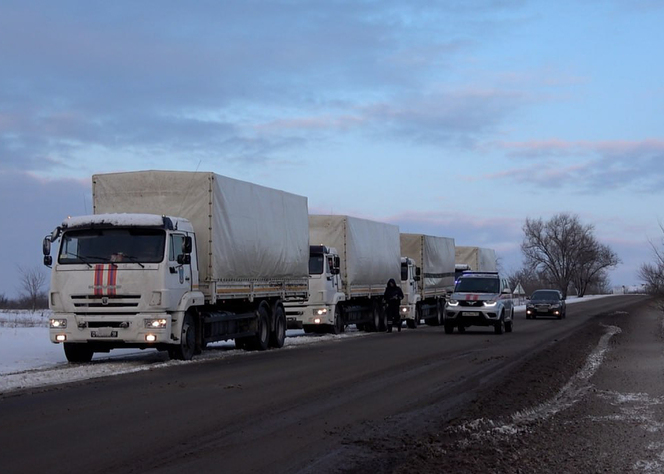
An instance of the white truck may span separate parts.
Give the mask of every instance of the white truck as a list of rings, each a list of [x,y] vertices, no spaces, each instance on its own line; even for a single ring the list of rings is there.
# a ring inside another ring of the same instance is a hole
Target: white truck
[[[404,299],[400,307],[401,319],[405,319],[409,328],[416,328],[422,318],[430,325],[440,325],[447,295],[451,294],[454,288],[455,276],[455,243],[453,238],[429,236],[430,235],[402,233],[400,237],[401,251],[401,287],[404,294]]]
[[[285,302],[306,300],[308,296],[308,261],[309,255],[307,198],[206,172],[140,171],[94,175],[92,179],[94,215],[69,218],[44,239],[44,263],[52,267],[49,300],[51,310],[50,335],[52,342],[63,344],[66,357],[71,362],[89,362],[95,352],[107,352],[115,348],[154,348],[168,352],[171,358],[188,360],[211,342],[234,339],[237,347],[258,350],[283,346],[286,331]],[[55,259],[50,255],[51,245],[59,239],[60,243]]]
[[[331,332],[337,334],[343,331],[346,325],[355,324],[360,330],[379,331],[387,327],[382,298],[389,278],[399,282],[400,274],[400,252],[399,227],[392,225],[348,216],[334,215],[310,215],[309,220],[309,238],[310,242],[309,279],[310,297],[307,302],[286,304],[286,310],[289,328],[302,328],[307,332]]]
[[[497,272],[497,261],[494,249],[469,246],[457,246],[455,249],[455,282],[465,271],[486,272]]]

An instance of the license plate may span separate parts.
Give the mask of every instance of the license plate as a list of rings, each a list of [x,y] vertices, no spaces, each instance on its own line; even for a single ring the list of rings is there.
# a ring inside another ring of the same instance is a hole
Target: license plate
[[[91,336],[92,338],[105,337],[117,337],[118,333],[116,333],[118,332],[113,330],[104,328],[101,328],[94,331],[91,331]]]
[[[472,312],[465,312],[464,311],[463,316],[479,316],[479,312],[474,312],[470,311]]]

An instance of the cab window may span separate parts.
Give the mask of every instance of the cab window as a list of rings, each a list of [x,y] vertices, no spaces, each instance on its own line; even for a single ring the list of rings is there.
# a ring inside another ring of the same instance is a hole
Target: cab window
[[[183,253],[184,235],[178,234],[171,234],[170,239],[169,257],[169,261],[173,262],[177,261],[177,256]]]

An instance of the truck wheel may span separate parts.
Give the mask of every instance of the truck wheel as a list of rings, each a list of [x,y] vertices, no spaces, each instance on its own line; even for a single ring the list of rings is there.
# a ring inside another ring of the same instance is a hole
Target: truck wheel
[[[329,331],[333,334],[339,334],[344,332],[344,323],[342,315],[339,307],[335,306],[334,322]]]
[[[94,353],[86,343],[64,343],[64,349],[65,355],[68,361],[72,363],[86,363],[90,362],[92,358]]]
[[[269,325],[268,312],[264,305],[261,305],[258,310],[257,321],[257,331],[252,341],[252,349],[262,351],[267,349],[269,345],[269,334],[270,336]]]
[[[247,348],[249,343],[248,338],[244,337],[246,338],[235,338],[234,343],[235,341],[235,347],[242,350]]]
[[[285,340],[286,334],[286,319],[283,307],[279,305],[275,311],[275,324],[274,331],[270,335],[270,339],[269,343],[270,347],[279,348],[283,347]]]
[[[196,350],[196,331],[194,319],[190,313],[185,313],[180,338],[180,343],[169,347],[168,352],[171,359],[182,360],[191,360]]]
[[[441,303],[437,303],[436,306],[436,316],[425,319],[426,324],[432,326],[438,326],[442,324],[443,324],[442,317],[443,313],[443,309],[440,304]]]
[[[454,326],[453,324],[445,323],[444,326],[444,330],[446,334],[452,334],[454,330]]]

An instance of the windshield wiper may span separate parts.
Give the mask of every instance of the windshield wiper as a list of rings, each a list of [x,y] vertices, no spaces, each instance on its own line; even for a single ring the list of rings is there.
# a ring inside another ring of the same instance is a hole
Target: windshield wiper
[[[129,259],[131,261],[138,264],[141,268],[145,268],[145,266],[140,262],[138,258],[132,255],[129,255],[123,254],[123,258]]]

